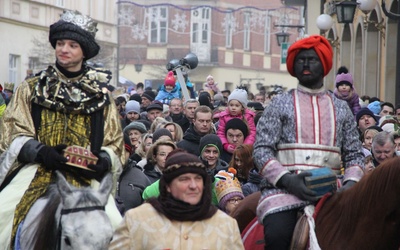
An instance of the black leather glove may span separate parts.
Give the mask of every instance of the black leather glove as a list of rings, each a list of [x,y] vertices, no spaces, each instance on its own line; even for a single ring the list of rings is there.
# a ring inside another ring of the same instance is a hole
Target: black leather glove
[[[95,179],[100,182],[103,178],[105,174],[109,171],[111,167],[111,163],[110,160],[105,157],[101,156],[98,152],[94,152],[92,153],[98,157],[97,163],[95,164],[90,164],[89,163],[88,168],[94,171],[86,170],[82,170],[81,173],[85,178],[91,179]]]
[[[337,191],[340,192],[344,191],[350,188],[357,183],[357,182],[350,180],[349,181],[345,181],[347,182]]]
[[[308,172],[302,172],[299,174],[287,174],[283,175],[279,181],[279,184],[285,188],[289,193],[293,194],[299,198],[303,200],[310,201],[317,201],[318,199],[315,192],[306,187],[304,180],[304,177],[309,176],[313,175],[312,174]]]
[[[50,169],[59,169],[64,168],[64,164],[68,161],[66,157],[63,156],[63,150],[68,146],[64,144],[60,144],[58,145],[53,147],[45,145],[39,149],[39,150],[35,159],[35,162],[43,164],[45,168]]]

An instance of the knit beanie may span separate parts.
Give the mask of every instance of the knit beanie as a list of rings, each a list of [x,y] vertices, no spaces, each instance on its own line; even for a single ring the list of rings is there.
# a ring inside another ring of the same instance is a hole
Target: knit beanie
[[[172,180],[180,175],[187,173],[196,173],[202,175],[204,182],[207,177],[206,167],[197,156],[189,153],[180,149],[178,149],[173,151],[168,155],[163,172],[162,178],[167,182],[165,183],[170,183]]]
[[[131,100],[126,103],[125,110],[126,114],[127,114],[131,112],[136,112],[134,113],[140,114],[140,106],[139,102],[138,102],[134,100]]]
[[[214,146],[218,151],[221,156],[222,148],[222,144],[221,140],[217,135],[213,134],[207,134],[200,139],[199,147],[200,155],[201,155],[207,146]]]
[[[147,130],[144,124],[140,122],[135,121],[133,122],[132,122],[126,126],[123,130],[124,133],[128,134],[130,130],[136,130],[143,134],[147,132]]]
[[[217,197],[218,203],[219,208],[225,211],[225,207],[228,201],[232,198],[237,196],[242,198],[243,199],[244,197],[239,180],[236,178],[230,173],[223,171],[219,171],[217,175],[215,177],[219,179],[215,184],[215,189]]]
[[[73,40],[79,43],[81,47],[86,60],[87,60],[97,55],[101,47],[96,43],[95,39],[95,35],[97,31],[97,22],[94,22],[89,16],[83,15],[78,11],[64,10],[59,21],[51,25],[49,35],[49,41],[54,49],[55,49],[57,40],[66,39]]]
[[[336,87],[337,89],[340,85],[345,84],[353,88],[353,82],[352,75],[350,73],[344,74],[346,73],[342,73],[338,75],[337,74],[336,81]]]
[[[136,120],[135,122],[139,122],[143,124],[146,128],[146,130],[150,130],[151,124],[149,121],[142,119],[138,119],[140,120]]]
[[[359,112],[357,112],[356,117],[357,125],[359,122],[359,121],[363,115],[368,115],[375,119],[376,123],[377,122],[376,118],[372,112],[369,108],[361,108]]]
[[[378,115],[379,114],[381,110],[380,101],[373,101],[375,102],[371,102],[370,105],[369,103],[367,107],[372,111],[374,115]]]
[[[140,95],[136,93],[132,95],[129,97],[129,100],[134,100],[140,103],[138,104],[141,104],[142,100]]]
[[[230,120],[226,123],[225,130],[225,136],[229,129],[239,129],[243,134],[244,138],[246,138],[248,136],[249,130],[248,126],[240,119],[238,118],[234,118]]]
[[[246,90],[237,88],[229,95],[228,99],[228,103],[232,100],[236,100],[240,102],[242,104],[243,108],[245,108],[247,107],[248,99],[247,92]]]
[[[336,84],[336,88],[338,88],[341,84],[345,84],[353,88],[353,78],[351,74],[349,72],[348,74],[348,69],[345,67],[343,66],[339,68],[338,71],[335,82]]]
[[[165,78],[164,82],[164,86],[170,86],[175,87],[176,80],[175,79],[173,71],[169,71],[166,77]]]
[[[153,134],[152,143],[154,143],[160,138],[163,136],[168,136],[172,142],[173,138],[171,137],[173,137],[171,133],[168,129],[164,128],[160,128],[156,130]]]
[[[144,97],[150,100],[150,101],[154,101],[155,97],[156,97],[155,93],[151,90],[147,90],[142,93],[142,97]]]
[[[324,76],[326,76],[330,71],[332,67],[333,61],[333,52],[332,47],[329,41],[324,37],[320,35],[311,35],[311,36],[301,39],[292,44],[288,49],[286,63],[288,72],[293,76],[295,76],[294,65],[295,60],[297,55],[301,50],[314,49],[318,56],[323,66],[324,70]]]

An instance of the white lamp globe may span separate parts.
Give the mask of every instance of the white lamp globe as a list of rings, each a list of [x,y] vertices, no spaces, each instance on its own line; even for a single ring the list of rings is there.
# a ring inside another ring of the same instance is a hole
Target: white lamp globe
[[[357,0],[358,6],[358,8],[364,12],[368,12],[373,10],[376,6],[377,2],[376,0]]]
[[[333,21],[330,15],[326,14],[322,14],[317,18],[316,22],[317,26],[320,30],[325,31],[329,30],[332,26],[333,25]]]

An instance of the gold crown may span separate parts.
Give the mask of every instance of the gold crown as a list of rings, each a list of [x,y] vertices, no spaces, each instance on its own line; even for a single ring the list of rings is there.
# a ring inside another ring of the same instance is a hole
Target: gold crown
[[[4,90],[7,90],[13,92],[14,90],[14,88],[15,84],[10,82],[5,82],[4,85]]]
[[[217,196],[218,201],[219,201],[226,195],[233,192],[238,192],[242,193],[242,191],[240,183],[237,178],[233,178],[229,175],[226,175],[225,179],[221,179],[215,184],[215,188]],[[220,172],[217,174],[220,175]]]
[[[78,26],[84,30],[88,32],[94,37],[95,37],[97,30],[97,23],[93,19],[86,15],[81,14],[79,11],[65,10],[64,11],[62,15],[61,13],[61,17],[60,20],[74,24]]]

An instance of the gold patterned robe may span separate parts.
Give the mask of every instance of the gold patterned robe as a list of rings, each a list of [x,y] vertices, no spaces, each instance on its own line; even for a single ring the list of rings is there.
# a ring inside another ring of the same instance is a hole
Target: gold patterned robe
[[[14,237],[17,226],[21,222],[31,206],[46,190],[48,186],[54,179],[54,171],[46,169],[38,164],[25,164],[17,161],[19,151],[27,140],[34,139],[48,146],[55,146],[59,144],[76,145],[84,147],[90,147],[90,136],[93,131],[91,127],[91,114],[98,111],[103,112],[104,122],[104,134],[101,149],[108,153],[112,161],[112,171],[114,175],[114,185],[120,173],[124,159],[123,136],[118,113],[115,105],[106,88],[111,76],[110,72],[95,69],[87,68],[83,74],[74,78],[67,78],[55,68],[50,67],[38,76],[22,83],[17,89],[0,122],[0,185],[5,178],[22,165],[21,170],[11,182],[0,194],[0,206],[6,207],[5,200],[10,203],[9,198],[4,198],[6,192],[8,197],[14,193],[9,190],[23,177],[18,176],[29,172],[31,177],[26,179],[31,180],[21,197],[16,197],[16,208],[8,208],[8,214],[2,214],[3,209],[0,209],[0,230],[5,234],[8,221],[4,217],[10,216],[10,209],[16,211],[13,215],[13,226],[12,237]],[[38,129],[35,128],[34,121],[32,117],[32,102],[38,105],[43,109],[40,113],[40,123]],[[76,186],[82,185],[71,175],[65,172],[67,180]],[[7,236],[2,237],[0,232],[0,245],[9,244]],[[94,180],[87,180],[86,185],[96,185]]]

